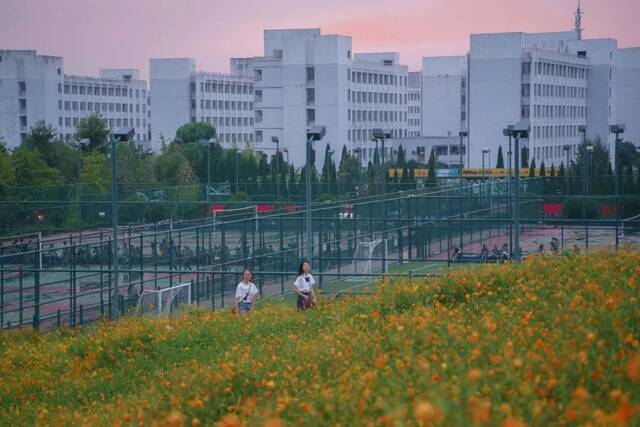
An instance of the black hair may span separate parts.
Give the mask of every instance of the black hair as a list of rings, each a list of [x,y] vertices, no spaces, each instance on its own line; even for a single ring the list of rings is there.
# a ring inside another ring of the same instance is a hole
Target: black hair
[[[310,266],[310,262],[307,260],[302,260],[299,266],[298,273],[300,275],[304,275],[303,266],[305,263],[309,264],[309,268]]]
[[[253,275],[252,271],[248,268],[244,268],[242,272],[242,275],[243,277],[245,272],[249,272],[251,275],[251,279],[253,279]]]

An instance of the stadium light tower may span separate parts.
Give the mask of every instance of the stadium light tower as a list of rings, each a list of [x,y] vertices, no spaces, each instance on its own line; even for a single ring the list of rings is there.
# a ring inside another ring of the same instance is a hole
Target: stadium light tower
[[[280,157],[279,142],[279,138],[276,136],[274,136],[271,138],[276,147],[276,185],[277,199],[277,203],[278,209],[280,206]]]
[[[378,128],[372,129],[372,140],[377,142],[379,139],[381,142],[381,160],[382,166],[380,169],[382,217],[383,250],[382,269],[383,274],[387,272],[386,259],[387,236],[386,221],[386,203],[385,199],[386,191],[386,168],[385,145],[385,139],[390,139],[392,135],[391,131]]]
[[[203,139],[199,140],[199,144],[207,146],[207,192],[206,190],[207,203],[209,200],[209,193],[211,189],[212,182],[211,181],[211,154],[213,146],[218,143],[218,137],[214,137],[207,140]]]
[[[312,195],[311,188],[311,174],[312,152],[312,147],[313,143],[321,140],[326,135],[326,128],[323,126],[314,126],[316,127],[309,128],[306,133],[307,138],[306,145],[306,174],[306,235],[307,243],[306,258],[311,264],[313,252],[311,204],[311,199]]]
[[[516,123],[513,128],[514,146],[515,153],[514,158],[514,194],[515,200],[513,208],[514,245],[515,246],[514,251],[517,262],[521,262],[520,235],[520,187],[519,183],[520,173],[520,139],[524,138],[527,139],[529,138],[530,123],[528,119],[523,119]]]
[[[508,164],[507,193],[508,214],[510,221],[512,218],[512,178],[512,141],[514,125],[508,125],[503,131],[503,135],[508,137],[508,143],[507,160]],[[509,245],[510,255],[514,254],[513,247],[513,238],[512,227],[509,227]]]
[[[114,299],[112,306],[111,318],[115,321],[118,317],[119,311],[119,298],[118,243],[118,223],[117,200],[118,196],[117,179],[117,143],[122,142],[129,141],[133,139],[135,132],[133,128],[117,128],[112,131],[110,136],[111,142],[112,180],[112,222],[113,232],[112,243],[113,265],[113,290],[112,295]]]
[[[623,134],[625,130],[625,125],[623,124],[610,125],[610,133],[615,134],[614,149],[614,165],[615,181],[615,185],[616,205],[620,204],[619,203],[620,179],[620,171],[618,155],[619,151],[619,145],[621,141],[620,134]]]

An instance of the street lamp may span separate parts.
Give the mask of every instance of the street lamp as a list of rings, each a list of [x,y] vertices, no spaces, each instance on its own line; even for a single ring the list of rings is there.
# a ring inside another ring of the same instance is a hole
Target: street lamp
[[[111,316],[113,320],[118,319],[119,303],[119,287],[118,283],[119,279],[118,262],[118,223],[117,200],[117,142],[124,142],[132,140],[135,134],[134,128],[117,128],[112,131],[110,136],[111,142],[112,178],[112,222],[113,232],[112,243],[113,265],[113,291],[112,295],[114,299],[112,306],[112,311]]]
[[[491,151],[487,148],[483,148],[485,149],[482,149],[482,187],[484,191],[485,172],[485,154],[489,153]],[[490,161],[490,157],[489,155],[489,159]]]
[[[386,202],[385,198],[386,190],[386,169],[385,146],[385,139],[390,139],[392,135],[391,131],[378,128],[372,129],[372,140],[376,141],[381,140],[382,158],[381,156],[382,166],[380,169],[381,190],[382,214],[383,241],[384,247],[383,253],[382,268],[383,273],[387,273],[386,258],[387,241],[386,218]]]
[[[508,203],[508,219],[511,220],[512,212],[511,207],[512,209],[512,193],[511,195],[512,187],[512,141],[514,125],[508,125],[503,131],[503,135],[508,137],[508,149],[507,153],[508,171],[507,187]],[[512,227],[509,227],[509,252],[510,256],[514,253],[513,248],[513,238]]]
[[[280,163],[279,142],[279,138],[276,136],[271,137],[273,143],[275,143],[276,147],[276,181],[277,201],[277,205],[279,209],[280,199]]]
[[[463,138],[468,136],[468,131],[462,130],[459,133],[459,157],[460,167],[461,171],[464,167],[463,154]]]
[[[82,160],[81,156],[82,148],[90,145],[91,141],[87,138],[84,138],[77,141],[75,145],[77,152],[77,189],[76,193],[77,201],[77,218],[79,225],[81,221],[81,176]]]
[[[515,202],[513,208],[514,236],[514,251],[517,262],[520,262],[521,258],[520,241],[520,216],[519,201],[520,191],[519,181],[520,175],[520,139],[523,138],[529,139],[529,134],[530,124],[528,119],[523,119],[516,123],[513,128],[512,132],[514,139],[514,148],[515,152],[514,161],[514,190]]]
[[[565,171],[566,191],[566,195],[570,194],[569,193],[569,173],[570,157],[571,145],[567,144],[563,146],[563,148],[566,153],[566,164]]]
[[[620,179],[620,171],[618,157],[620,139],[619,135],[624,133],[625,129],[625,125],[623,124],[610,125],[610,132],[615,134],[614,151],[614,164],[615,182],[615,186],[616,204],[617,206],[619,201]]]
[[[306,135],[307,139],[306,144],[306,194],[306,233],[307,243],[306,258],[311,264],[313,252],[312,231],[311,202],[312,193],[311,190],[311,167],[312,147],[313,143],[321,140],[326,135],[326,128],[323,126],[315,126],[307,130]]]
[[[218,137],[214,137],[207,140],[203,139],[199,140],[199,144],[207,146],[207,186],[206,195],[207,203],[209,200],[209,193],[211,189],[211,153],[213,146],[218,143]]]

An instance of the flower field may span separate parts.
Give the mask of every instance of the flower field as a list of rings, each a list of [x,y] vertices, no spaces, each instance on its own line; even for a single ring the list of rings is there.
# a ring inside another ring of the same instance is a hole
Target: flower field
[[[299,315],[291,307],[268,302],[250,316],[240,319],[230,313],[196,310],[178,318],[158,320],[125,319],[117,324],[103,323],[85,330],[62,330],[49,333],[0,332],[0,425],[219,425],[223,426],[338,425],[500,425],[504,426],[591,425],[640,425],[640,253],[623,251],[531,259],[521,266],[507,265],[457,271],[439,279],[390,281],[379,287],[375,296],[362,296],[322,302],[315,310]]]

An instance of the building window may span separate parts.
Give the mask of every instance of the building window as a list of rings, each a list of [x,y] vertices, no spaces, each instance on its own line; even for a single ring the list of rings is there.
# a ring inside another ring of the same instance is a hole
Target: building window
[[[314,105],[315,101],[315,89],[311,88],[307,88],[306,91],[306,97],[307,105],[310,106]]]
[[[314,67],[306,67],[306,80],[307,84],[314,84],[315,78],[315,71]]]
[[[262,90],[255,90],[255,102],[262,102],[263,97],[262,99],[263,93],[262,95]]]
[[[306,110],[307,122],[307,126],[314,126],[315,124],[315,110],[313,109],[308,109]]]
[[[263,120],[263,111],[261,110],[256,110],[255,113],[255,122],[257,123],[261,123]]]
[[[261,143],[259,142],[263,142],[263,131],[259,130],[258,129],[255,133],[255,141]]]

